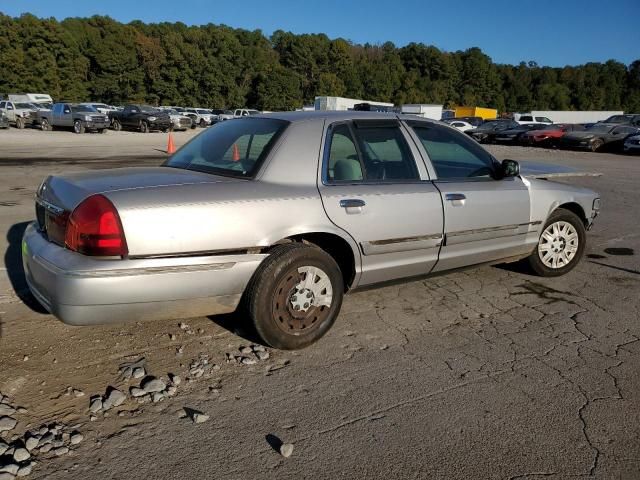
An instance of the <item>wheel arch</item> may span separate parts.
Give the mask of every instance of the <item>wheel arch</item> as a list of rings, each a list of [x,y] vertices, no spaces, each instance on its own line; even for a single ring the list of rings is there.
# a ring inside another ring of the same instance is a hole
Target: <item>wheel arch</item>
[[[588,220],[584,209],[579,203],[575,202],[567,202],[561,204],[556,207],[553,211],[560,209],[564,209],[570,211],[578,216],[586,227],[588,224]]]
[[[359,276],[360,266],[360,256],[358,250],[354,248],[355,244],[337,233],[320,231],[310,231],[287,236],[276,242],[272,246],[293,242],[305,243],[321,249],[330,255],[337,263],[342,273],[344,282],[344,288],[345,292],[354,286]]]

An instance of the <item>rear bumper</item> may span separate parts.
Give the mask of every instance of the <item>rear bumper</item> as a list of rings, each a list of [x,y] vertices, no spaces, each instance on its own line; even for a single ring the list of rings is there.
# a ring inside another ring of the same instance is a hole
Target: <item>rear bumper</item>
[[[153,319],[183,318],[232,312],[236,309],[249,279],[266,255],[257,254],[225,255],[173,258],[141,259],[100,259],[84,256],[48,242],[37,229],[34,223],[26,228],[22,244],[23,264],[27,282],[32,293],[45,308],[65,323],[73,325],[89,325]]]

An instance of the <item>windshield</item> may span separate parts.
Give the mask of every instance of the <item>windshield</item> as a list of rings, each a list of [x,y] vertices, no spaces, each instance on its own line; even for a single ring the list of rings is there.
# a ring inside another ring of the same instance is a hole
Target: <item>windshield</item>
[[[169,167],[180,168],[208,173],[240,177],[253,177],[275,142],[289,123],[281,120],[260,118],[248,120],[235,120],[219,123],[199,135],[174,154],[164,165]]]
[[[588,132],[599,133],[607,133],[611,131],[611,130],[616,127],[609,126],[611,125],[600,124],[596,124],[588,129]]]
[[[260,112],[256,110],[248,110],[249,115],[257,115],[261,113],[262,112]]]
[[[91,105],[72,105],[71,108],[73,112],[97,112],[97,110]]]
[[[624,123],[628,121],[630,117],[625,115],[615,115],[610,117],[604,122],[609,123]]]
[[[26,103],[16,103],[15,106],[15,108],[20,109],[34,109],[34,107],[32,104]]]
[[[139,107],[141,112],[146,113],[159,113],[159,111],[154,107],[146,105],[140,105]]]
[[[199,114],[208,114],[206,115],[210,114],[210,112],[206,110],[202,109],[196,109],[196,112]]]

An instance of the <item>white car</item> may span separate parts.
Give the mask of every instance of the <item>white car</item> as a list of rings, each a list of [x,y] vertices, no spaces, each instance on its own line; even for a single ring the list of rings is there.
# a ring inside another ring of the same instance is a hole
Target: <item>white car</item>
[[[552,125],[553,121],[546,117],[542,116],[535,116],[531,114],[521,114],[518,119],[515,120],[521,125],[526,124],[543,124]]]
[[[468,130],[475,128],[474,126],[469,123],[465,121],[455,120],[445,122],[447,123],[451,126],[462,132],[466,132]]]
[[[627,138],[624,143],[624,148],[623,148],[625,153],[640,153],[640,135],[635,135]]]
[[[78,105],[90,106],[94,108],[99,112],[105,114],[109,114],[110,112],[114,112],[118,110],[115,107],[102,103],[83,102]]]
[[[196,116],[195,118],[196,124],[202,128],[204,128],[211,125],[217,121],[217,115],[212,114],[210,110],[199,108],[184,108],[184,114],[195,114]]]

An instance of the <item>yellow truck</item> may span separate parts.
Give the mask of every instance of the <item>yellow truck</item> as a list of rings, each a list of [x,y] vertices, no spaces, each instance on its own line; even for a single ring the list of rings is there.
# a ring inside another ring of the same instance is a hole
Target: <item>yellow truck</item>
[[[459,106],[455,108],[455,118],[466,117],[480,117],[484,120],[493,119],[497,118],[497,110],[495,109],[480,107],[473,107]]]

